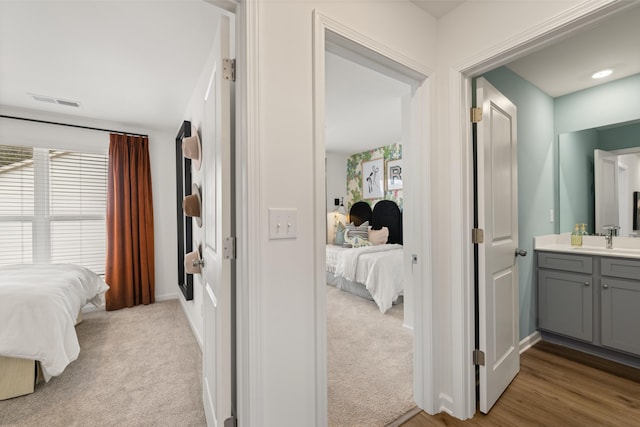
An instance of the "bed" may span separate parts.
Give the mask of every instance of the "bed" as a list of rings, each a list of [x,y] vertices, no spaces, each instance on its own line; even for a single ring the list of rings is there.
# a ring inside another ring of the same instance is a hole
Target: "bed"
[[[326,244],[326,279],[328,284],[350,293],[375,301],[383,314],[397,301],[403,292],[403,257],[402,234],[402,218],[400,210],[395,202],[388,200],[378,201],[374,207],[373,212],[366,202],[356,202],[350,210],[351,230],[360,230],[360,236],[364,236],[367,231],[371,237],[371,230],[382,230],[384,226],[388,231],[388,235],[385,239],[387,243],[375,244],[367,242],[358,247],[350,247],[351,240],[344,243],[340,241]]]
[[[33,392],[35,377],[38,372],[45,381],[62,373],[68,364],[77,359],[80,349],[75,330],[83,306],[91,302],[98,307],[104,305],[104,294],[109,288],[101,278],[86,268],[70,264],[31,264],[0,267],[0,375],[0,400]]]

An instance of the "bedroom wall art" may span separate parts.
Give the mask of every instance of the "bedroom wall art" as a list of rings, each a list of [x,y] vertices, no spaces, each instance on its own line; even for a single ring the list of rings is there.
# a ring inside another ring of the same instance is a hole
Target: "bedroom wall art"
[[[401,165],[402,153],[402,143],[395,143],[360,153],[354,154],[347,159],[347,195],[345,204],[348,210],[356,202],[365,199],[372,207],[377,201],[385,199],[395,201],[402,211],[403,203],[402,181],[394,180],[393,186],[389,187],[388,182],[388,168]],[[379,174],[383,188],[377,192],[364,192],[369,189],[364,187],[369,183],[365,180],[372,172],[371,166],[375,165],[379,167],[382,163]],[[369,172],[365,172],[366,177],[363,176],[363,166]],[[375,162],[376,159],[380,161]]]
[[[379,158],[362,162],[362,191],[363,199],[379,199],[384,197],[384,158]]]

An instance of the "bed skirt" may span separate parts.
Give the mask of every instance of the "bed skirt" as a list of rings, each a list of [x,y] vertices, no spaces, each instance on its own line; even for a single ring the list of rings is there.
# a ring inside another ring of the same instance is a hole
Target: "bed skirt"
[[[24,395],[33,393],[35,389],[36,384],[44,380],[40,364],[34,360],[0,356],[0,400],[4,400]],[[80,310],[76,320],[75,325],[81,323],[83,319],[82,314]]]
[[[328,285],[334,286],[341,290],[367,299],[373,301],[373,298],[369,292],[364,284],[359,283],[351,281],[343,277],[337,276],[332,273],[327,271],[326,274],[326,281]]]
[[[361,297],[369,300],[374,301],[374,300],[369,291],[367,290],[365,285],[360,283],[351,281],[345,278],[337,276],[330,272],[326,271],[326,284],[336,287],[341,290]],[[403,295],[399,295],[397,299],[391,303],[395,305],[403,302]]]

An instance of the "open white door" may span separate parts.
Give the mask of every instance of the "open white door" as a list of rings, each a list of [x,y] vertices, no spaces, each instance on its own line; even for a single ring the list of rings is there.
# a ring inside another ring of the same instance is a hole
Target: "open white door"
[[[595,214],[595,233],[603,233],[603,226],[612,225],[620,225],[618,197],[618,178],[619,174],[618,165],[618,155],[602,150],[596,149],[594,152],[594,166],[595,200],[596,205]]]
[[[203,245],[203,276],[205,288],[203,294],[203,400],[208,426],[223,427],[233,414],[233,386],[234,376],[232,360],[234,356],[233,324],[234,308],[233,284],[235,266],[232,221],[234,213],[232,148],[231,133],[231,82],[225,74],[225,59],[230,57],[229,28],[229,17],[221,16],[214,44],[215,60],[204,100],[203,136],[202,143],[204,178],[202,185],[203,224],[205,233]]]
[[[488,412],[519,371],[519,303],[518,274],[516,264],[516,255],[518,247],[517,152],[517,126],[515,105],[484,79],[478,78],[476,93],[477,105],[482,107],[482,118],[477,124],[477,211],[478,228],[484,230],[484,242],[478,245],[478,272],[479,350],[484,353],[484,363],[480,362],[480,409],[484,414]]]

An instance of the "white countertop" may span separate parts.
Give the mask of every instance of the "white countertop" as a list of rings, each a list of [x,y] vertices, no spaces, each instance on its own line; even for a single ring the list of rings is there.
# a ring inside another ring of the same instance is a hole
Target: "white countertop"
[[[613,237],[613,248],[607,250],[605,236],[583,236],[583,246],[579,247],[572,247],[570,243],[571,239],[571,233],[557,234],[534,237],[534,250],[541,251],[563,252],[566,253],[618,257],[633,258],[640,259],[640,238],[620,237]]]

